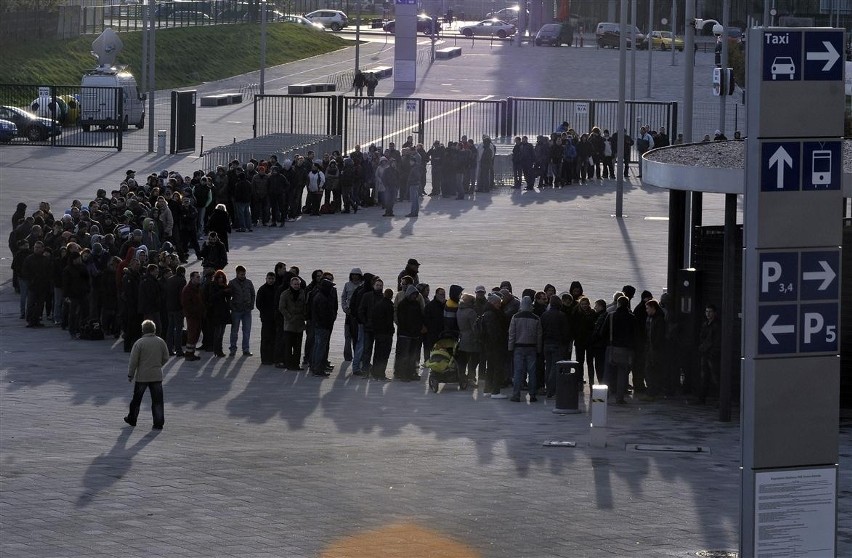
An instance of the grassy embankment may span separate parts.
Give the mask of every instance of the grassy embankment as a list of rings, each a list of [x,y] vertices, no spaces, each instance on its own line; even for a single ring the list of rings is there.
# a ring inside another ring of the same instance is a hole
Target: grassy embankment
[[[156,90],[186,87],[258,70],[260,53],[259,26],[250,24],[237,24],[183,28],[161,29],[156,31]],[[86,35],[72,39],[20,44],[6,46],[0,60],[0,83],[10,84],[57,85],[78,85],[85,70],[93,68],[97,62],[91,54],[91,44],[95,37]],[[331,33],[313,31],[296,25],[280,23],[267,25],[267,47],[266,63],[269,67],[344,48],[347,42]],[[127,64],[138,80],[141,72],[142,32],[127,32],[118,34],[125,46],[118,57],[118,64]]]

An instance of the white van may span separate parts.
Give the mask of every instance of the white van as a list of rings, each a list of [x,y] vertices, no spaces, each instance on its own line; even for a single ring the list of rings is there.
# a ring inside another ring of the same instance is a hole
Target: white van
[[[98,68],[85,74],[82,79],[81,90],[81,124],[84,131],[89,131],[91,127],[97,126],[104,130],[109,126],[119,126],[123,129],[127,129],[131,124],[138,129],[144,128],[145,114],[144,102],[147,96],[139,92],[136,80],[131,73],[124,68],[98,66]],[[118,113],[119,109],[117,105],[116,88],[120,89],[122,97],[122,104],[123,114]]]

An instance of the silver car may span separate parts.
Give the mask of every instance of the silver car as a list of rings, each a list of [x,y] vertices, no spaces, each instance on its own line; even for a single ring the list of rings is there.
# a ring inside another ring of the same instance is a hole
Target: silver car
[[[313,22],[318,23],[334,31],[339,31],[348,25],[348,17],[344,12],[337,10],[331,10],[321,9],[305,14],[305,18]]]
[[[459,32],[466,37],[481,36],[496,36],[500,38],[504,38],[515,34],[517,30],[516,26],[496,18],[484,20],[472,25],[461,27]]]

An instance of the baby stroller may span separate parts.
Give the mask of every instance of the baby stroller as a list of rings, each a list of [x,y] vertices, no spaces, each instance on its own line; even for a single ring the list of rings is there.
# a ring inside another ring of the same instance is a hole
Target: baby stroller
[[[459,337],[457,332],[445,331],[440,336],[433,346],[428,359],[424,364],[430,371],[428,379],[428,386],[437,394],[440,383],[458,383],[460,390],[466,390],[468,382],[466,375],[459,372],[455,355],[458,347]]]

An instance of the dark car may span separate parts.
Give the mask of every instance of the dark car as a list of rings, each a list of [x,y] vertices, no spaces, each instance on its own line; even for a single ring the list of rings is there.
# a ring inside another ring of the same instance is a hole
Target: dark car
[[[617,49],[620,48],[620,23],[602,22],[598,24],[596,31],[596,40],[599,47],[602,48],[608,47]],[[635,31],[637,46],[640,49],[646,39],[637,27],[628,25],[627,29],[626,46],[629,50],[632,46],[632,41],[633,31]]]
[[[550,23],[542,26],[537,33],[534,40],[537,46],[549,45],[552,46],[560,46],[563,44],[571,45],[573,41],[573,32],[570,24],[564,23]]]
[[[14,122],[8,120],[4,120],[0,119],[0,142],[5,143],[10,142],[13,138],[17,136],[17,127]]]
[[[420,14],[417,17],[416,29],[418,33],[422,33],[425,35],[431,35],[433,31],[433,19],[429,16]],[[393,34],[395,31],[395,20],[391,20],[383,25],[383,31]],[[438,34],[442,28],[439,22],[435,26],[434,32]]]
[[[19,136],[25,137],[31,141],[42,141],[52,136],[57,136],[61,134],[61,126],[59,122],[51,119],[37,116],[20,108],[5,106],[0,106],[0,119],[13,122],[17,127]]]

